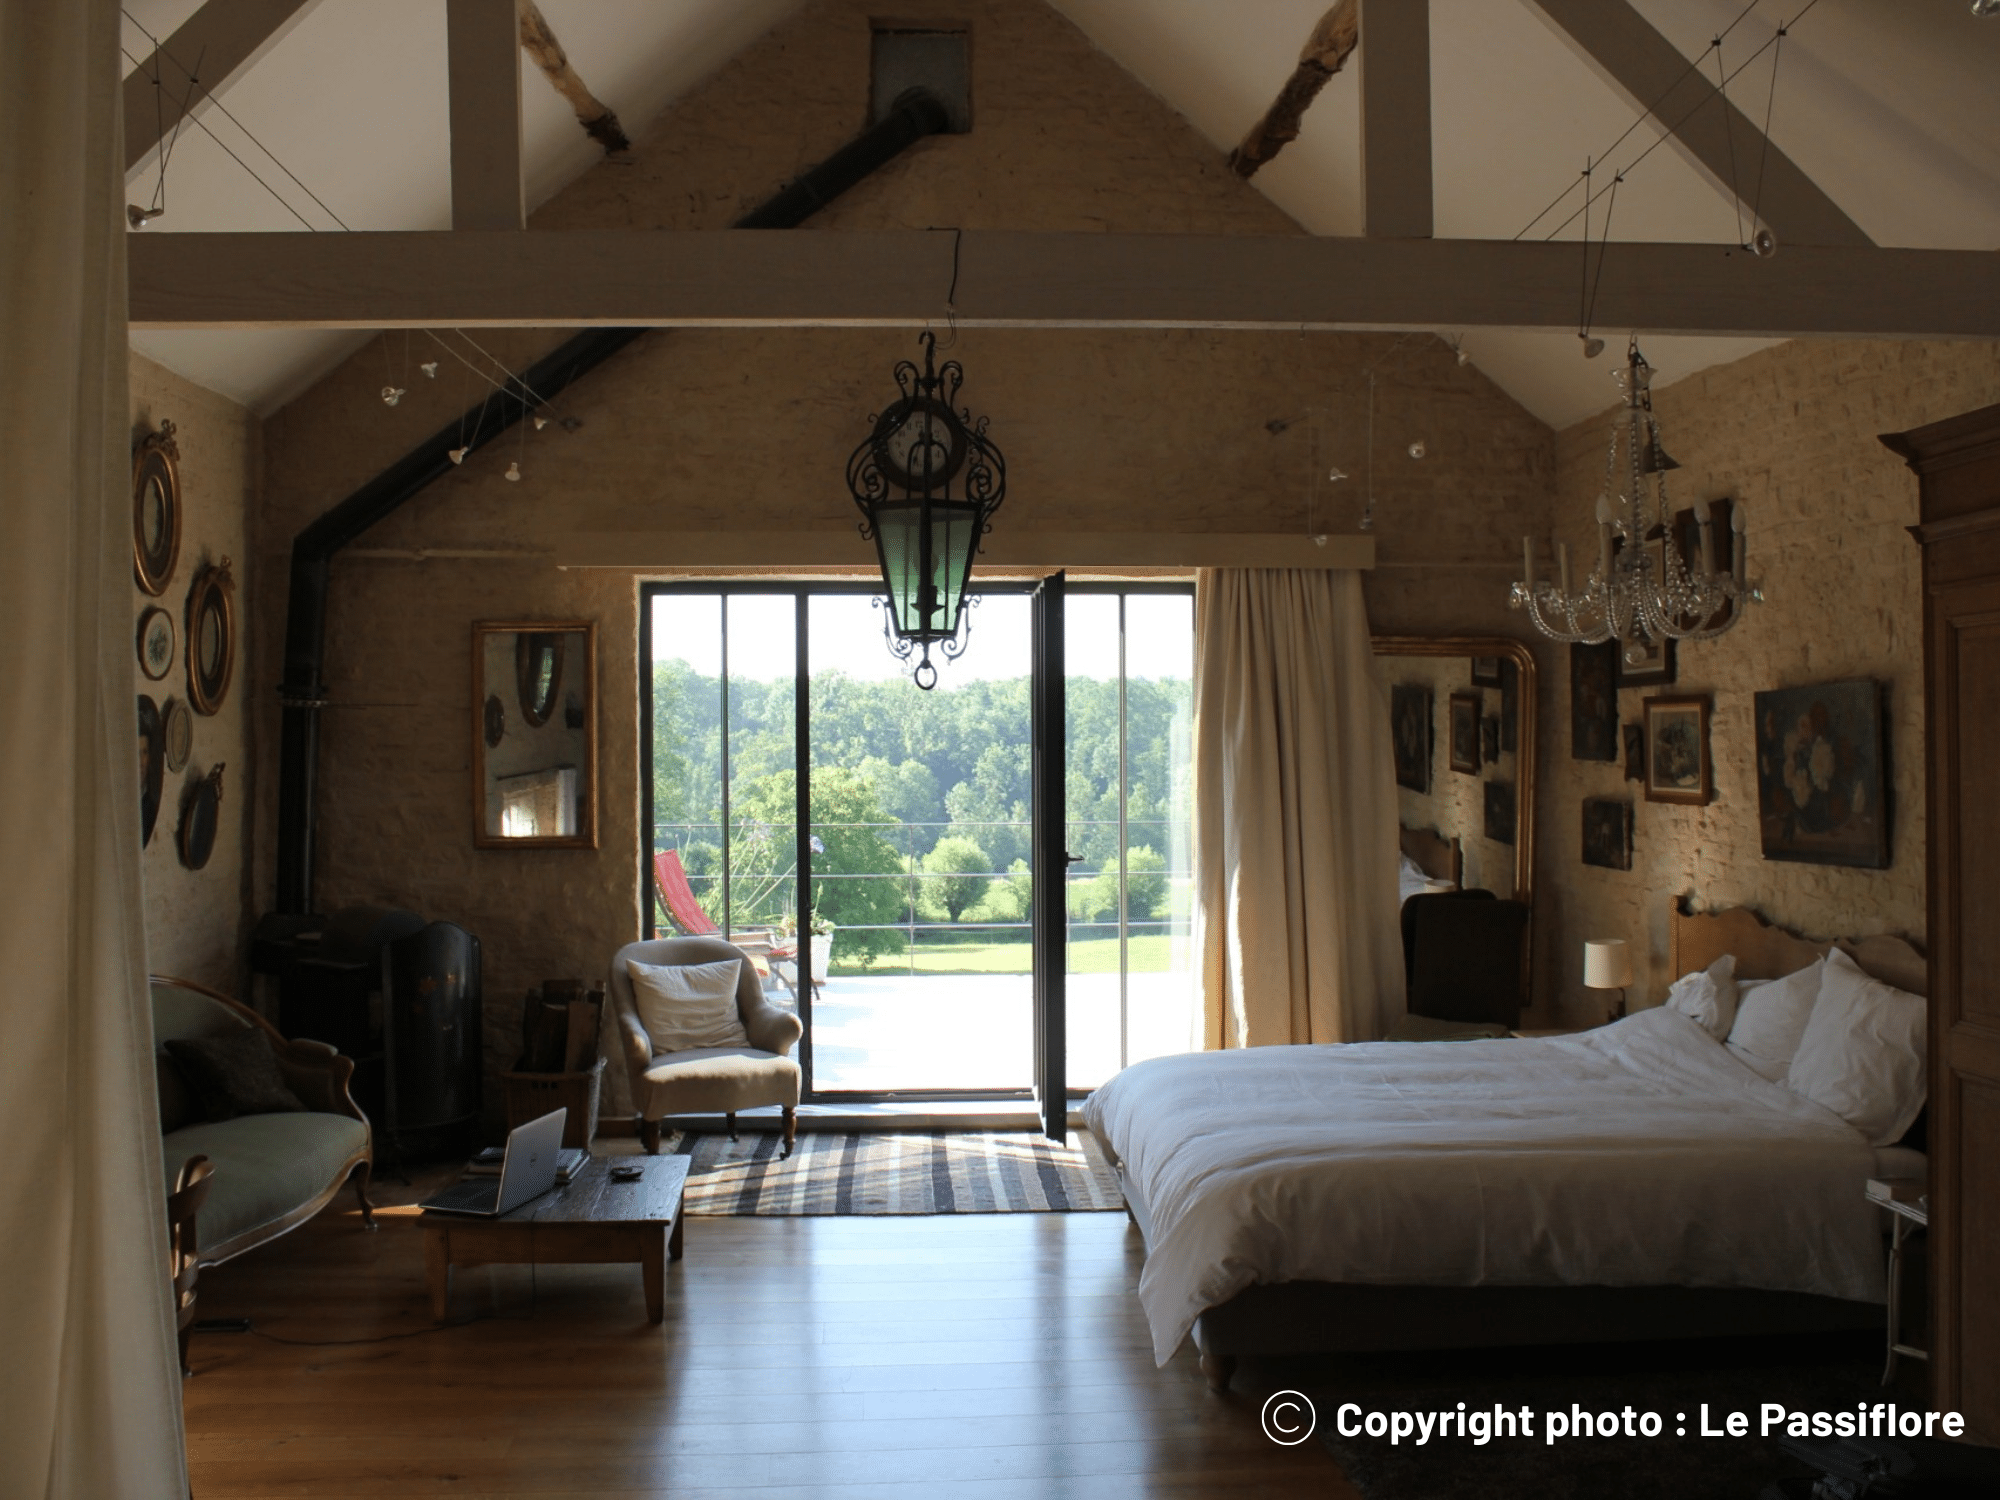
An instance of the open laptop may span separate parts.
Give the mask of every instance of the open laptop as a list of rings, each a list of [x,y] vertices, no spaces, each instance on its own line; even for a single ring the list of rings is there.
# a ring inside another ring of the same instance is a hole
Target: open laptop
[[[503,1166],[499,1178],[471,1177],[455,1183],[419,1204],[424,1211],[487,1217],[502,1216],[555,1186],[558,1158],[567,1112],[564,1107],[515,1128],[508,1138]]]

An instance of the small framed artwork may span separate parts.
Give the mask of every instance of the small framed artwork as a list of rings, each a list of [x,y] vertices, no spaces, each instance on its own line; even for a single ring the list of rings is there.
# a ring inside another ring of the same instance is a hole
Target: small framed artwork
[[[1654,640],[1642,636],[1638,639],[1619,642],[1617,658],[1617,687],[1626,688],[1670,686],[1674,684],[1676,671],[1675,642],[1671,637]]]
[[[1495,656],[1475,656],[1471,658],[1470,682],[1475,687],[1501,687],[1503,682],[1502,658]]]
[[[1733,500],[1727,496],[1707,501],[1710,518],[1711,541],[1715,570],[1721,574],[1731,573],[1734,557],[1734,534],[1732,530]],[[1691,507],[1675,513],[1673,524],[1675,542],[1684,564],[1691,573],[1701,568],[1700,526]],[[1722,626],[1733,617],[1734,603],[1725,603],[1710,622],[1712,626]]]
[[[1398,785],[1420,793],[1429,793],[1433,743],[1431,689],[1425,684],[1396,684],[1391,687],[1391,711],[1394,763]]]
[[[1485,764],[1496,764],[1500,757],[1500,730],[1499,721],[1490,715],[1481,718],[1479,726],[1482,757]]]
[[[1891,861],[1882,684],[1862,679],[1756,693],[1755,732],[1762,853],[1766,859],[1887,869]]]
[[[1622,870],[1631,869],[1633,810],[1630,803],[1612,799],[1588,798],[1583,801],[1581,851],[1583,865]]]
[[[1570,647],[1572,758],[1582,760],[1614,762],[1618,759],[1618,717],[1616,691],[1617,643],[1610,641]]]
[[[1710,701],[1704,697],[1649,697],[1644,700],[1645,795],[1648,801],[1701,806],[1712,801],[1712,770],[1709,740]]]
[[[1480,695],[1475,693],[1452,693],[1448,701],[1448,759],[1451,770],[1477,775],[1481,766],[1480,721],[1482,704]]]
[[[177,636],[172,616],[163,608],[151,605],[142,614],[138,624],[137,647],[141,671],[149,681],[163,681],[176,663],[177,652]]]
[[[1484,783],[1484,834],[1487,839],[1510,846],[1515,843],[1516,808],[1515,785],[1511,782],[1491,780]]]
[[[1643,725],[1638,722],[1622,725],[1622,736],[1624,752],[1624,779],[1628,781],[1643,781],[1645,777],[1645,734]]]

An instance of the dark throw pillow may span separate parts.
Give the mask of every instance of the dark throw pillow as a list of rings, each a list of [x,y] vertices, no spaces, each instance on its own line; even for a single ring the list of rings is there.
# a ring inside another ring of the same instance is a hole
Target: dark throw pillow
[[[247,1027],[232,1036],[167,1040],[164,1045],[182,1073],[208,1120],[219,1121],[252,1114],[306,1111],[306,1105],[286,1086],[265,1033],[253,1027]]]

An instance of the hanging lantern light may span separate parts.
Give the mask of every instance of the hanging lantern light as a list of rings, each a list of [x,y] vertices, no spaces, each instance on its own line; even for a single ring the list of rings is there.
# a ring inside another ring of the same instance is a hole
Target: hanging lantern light
[[[919,336],[924,355],[922,371],[905,359],[892,372],[902,395],[872,421],[871,435],[851,454],[847,476],[851,495],[863,515],[862,535],[875,542],[886,591],[884,635],[899,661],[919,656],[912,678],[920,689],[930,690],[938,680],[932,647],[947,661],[961,654],[968,638],[967,595],[973,561],[1006,490],[1003,456],[986,436],[987,420],[953,407],[964,375],[957,360],[934,367],[935,336],[927,329]]]

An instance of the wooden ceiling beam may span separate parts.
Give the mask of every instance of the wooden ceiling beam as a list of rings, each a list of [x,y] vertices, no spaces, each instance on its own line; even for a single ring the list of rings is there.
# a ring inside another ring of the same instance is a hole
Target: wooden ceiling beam
[[[171,136],[183,116],[198,117],[207,107],[210,95],[217,94],[275,45],[316,6],[319,0],[209,0],[125,77],[122,85],[127,174],[137,168],[164,138]]]
[[[1684,156],[1709,176],[1724,193],[1741,196],[1778,238],[1781,248],[1793,245],[1862,246],[1873,243],[1864,231],[1671,43],[1625,0],[1529,0],[1572,47],[1641,110],[1650,110]]]
[[[458,230],[519,230],[525,226],[521,92],[521,29],[516,0],[447,0],[450,153],[453,225]]]
[[[1548,242],[965,231],[958,237],[915,231],[797,233],[596,230],[531,232],[176,233],[133,236],[128,244],[131,324],[144,328],[241,327],[913,326],[942,319],[958,239],[957,321],[961,326],[1226,328],[1473,327],[1575,329],[1575,244]],[[1726,245],[1612,242],[1598,287],[1596,325],[1609,329],[1779,337],[1803,335],[2000,337],[2000,257],[1993,252],[1791,245],[1769,260]]]
[[[1433,234],[1433,191],[1429,0],[1363,0],[1361,15],[1361,155],[1364,228],[1370,238],[1427,238]]]

